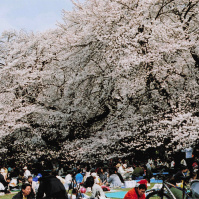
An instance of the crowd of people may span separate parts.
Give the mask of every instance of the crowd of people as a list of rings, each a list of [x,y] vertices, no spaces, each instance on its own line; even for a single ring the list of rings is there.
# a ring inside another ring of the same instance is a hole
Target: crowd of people
[[[187,183],[198,178],[198,171],[199,159],[195,156],[192,161],[188,161],[184,157],[177,166],[175,160],[171,159],[168,161],[163,161],[159,159],[151,159],[151,158],[144,162],[117,159],[109,162],[109,165],[105,164],[95,165],[84,165],[86,164],[71,165],[64,168],[63,165],[59,166],[60,165],[54,161],[51,169],[47,170],[46,167],[41,166],[41,170],[28,169],[28,166],[22,164],[12,167],[1,166],[0,173],[0,191],[6,194],[11,193],[11,190],[20,189],[20,190],[12,199],[28,199],[55,198],[64,199],[70,197],[67,193],[69,193],[69,190],[73,190],[71,193],[71,197],[75,195],[82,194],[80,190],[84,187],[87,192],[91,192],[91,198],[95,198],[98,194],[101,198],[105,198],[104,191],[113,188],[124,187],[126,181],[130,181],[143,178],[146,179],[142,182],[140,180],[140,185],[131,190],[126,194],[124,199],[128,199],[141,198],[145,198],[145,192],[147,188],[147,182],[150,182],[150,179],[154,177],[153,173],[163,169],[170,174],[170,181],[174,184],[179,184],[184,176],[188,177]],[[45,162],[41,164],[45,165]]]

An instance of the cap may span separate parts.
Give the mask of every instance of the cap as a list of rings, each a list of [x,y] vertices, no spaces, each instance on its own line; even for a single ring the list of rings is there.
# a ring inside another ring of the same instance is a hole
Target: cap
[[[123,164],[123,167],[126,168],[127,168],[127,164]]]
[[[141,184],[145,184],[147,189],[147,180],[145,179],[140,180],[138,183]]]

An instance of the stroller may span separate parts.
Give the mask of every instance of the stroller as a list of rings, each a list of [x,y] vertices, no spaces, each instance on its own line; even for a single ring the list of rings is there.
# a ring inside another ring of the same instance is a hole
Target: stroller
[[[195,180],[191,182],[191,186],[190,187],[192,194],[193,195],[191,195],[193,199],[198,199],[199,197],[199,180]]]

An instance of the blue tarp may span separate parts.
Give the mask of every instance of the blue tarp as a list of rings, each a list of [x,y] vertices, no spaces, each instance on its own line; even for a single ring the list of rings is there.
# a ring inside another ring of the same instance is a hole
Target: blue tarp
[[[122,198],[123,199],[124,197],[127,192],[128,191],[120,191],[120,192],[106,193],[105,195],[109,198]]]

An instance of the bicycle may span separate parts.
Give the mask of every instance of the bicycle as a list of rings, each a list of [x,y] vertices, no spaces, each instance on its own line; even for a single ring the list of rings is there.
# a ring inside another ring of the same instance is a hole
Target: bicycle
[[[163,179],[162,186],[160,189],[155,189],[147,190],[146,193],[146,199],[153,199],[151,198],[158,199],[176,199],[172,192],[170,190],[166,182],[165,183]]]
[[[176,199],[176,198],[170,189],[170,187],[173,187],[181,190],[182,192],[182,198],[191,199],[191,198],[188,192],[186,192],[185,187],[183,182],[183,187],[182,189],[166,181],[165,180],[165,176],[160,173],[160,174],[162,181],[162,187],[159,189],[153,189],[146,191],[146,199],[153,199],[151,198],[158,199]]]

